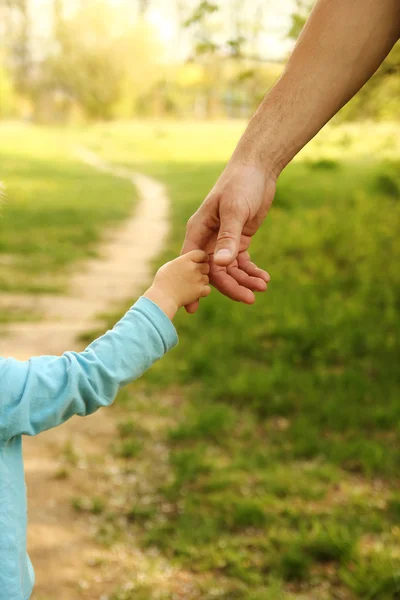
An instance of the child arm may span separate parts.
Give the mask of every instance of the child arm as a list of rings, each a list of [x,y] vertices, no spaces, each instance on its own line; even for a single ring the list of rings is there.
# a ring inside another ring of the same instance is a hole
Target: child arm
[[[95,341],[82,353],[68,352],[59,357],[46,356],[33,358],[25,362],[20,362],[13,359],[0,359],[0,437],[5,440],[20,434],[34,435],[61,424],[74,415],[85,416],[92,413],[102,406],[111,404],[120,388],[141,376],[152,364],[177,343],[177,334],[170,320],[162,310],[149,299],[142,297],[117,324],[113,329]]]

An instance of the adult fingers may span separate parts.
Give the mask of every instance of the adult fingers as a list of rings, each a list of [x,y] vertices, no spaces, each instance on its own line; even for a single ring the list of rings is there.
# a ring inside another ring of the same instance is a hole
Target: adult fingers
[[[268,272],[264,270],[259,268],[252,262],[251,262],[249,253],[247,251],[245,252],[239,253],[237,260],[239,266],[241,270],[246,272],[249,276],[257,277],[263,280],[267,283],[269,282],[271,278]]]
[[[253,292],[247,288],[241,285],[230,275],[229,275],[225,269],[218,269],[216,266],[212,267],[210,273],[210,280],[213,286],[229,298],[238,302],[242,302],[248,304],[253,304],[255,300],[255,297]]]
[[[227,271],[238,283],[238,284],[247,288],[254,291],[265,291],[267,288],[267,282],[260,278],[251,276],[247,273],[239,268],[240,267],[229,267]]]

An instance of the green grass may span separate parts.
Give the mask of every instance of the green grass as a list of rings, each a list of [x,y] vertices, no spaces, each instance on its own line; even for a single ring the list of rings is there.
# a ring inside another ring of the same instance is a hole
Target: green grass
[[[41,129],[29,126],[0,124],[1,145],[0,154],[0,179],[5,185],[5,195],[0,218],[0,292],[16,293],[62,292],[69,269],[79,261],[96,255],[96,246],[104,229],[126,217],[131,210],[135,193],[130,183],[99,172],[81,163],[74,155],[74,141],[60,130]],[[11,310],[2,314],[2,320],[15,320],[19,317]]]
[[[0,316],[0,326],[7,323],[11,321],[16,322],[31,322],[39,319],[39,317],[36,313],[21,309],[20,307],[11,306],[7,306],[6,310],[2,309]]]
[[[194,572],[223,578],[227,598],[309,597],[332,598],[336,588],[343,598],[400,598],[399,512],[398,505],[400,358],[400,250],[399,145],[394,131],[363,128],[363,141],[358,128],[327,129],[281,176],[274,206],[252,249],[255,260],[270,271],[273,282],[252,308],[234,304],[214,292],[194,317],[181,313],[176,321],[181,345],[153,369],[145,380],[154,397],[177,385],[186,390],[184,409],[170,415],[175,422],[167,434],[172,479],[160,485],[154,504],[136,505],[143,543],[157,546],[165,555]],[[179,253],[186,222],[213,185],[243,125],[219,125],[198,126],[181,124],[149,127],[102,126],[88,134],[88,143],[104,156],[141,169],[165,181],[173,201],[173,232],[168,251],[160,262]],[[160,494],[172,507],[160,523],[156,516]]]
[[[254,259],[271,273],[272,283],[253,307],[237,305],[213,292],[194,317],[181,312],[176,321],[181,343],[139,383],[122,393],[118,415],[121,422],[113,451],[125,477],[125,508],[116,515],[112,497],[77,500],[76,509],[95,513],[101,522],[97,538],[108,546],[131,532],[143,549],[154,547],[177,567],[192,572],[201,599],[286,600],[295,598],[391,600],[400,597],[399,423],[400,419],[400,270],[399,126],[350,126],[326,129],[280,177],[275,203],[252,248]],[[212,187],[242,130],[244,123],[103,125],[68,133],[68,145],[78,140],[112,161],[137,168],[166,182],[172,201],[173,230],[166,253],[157,264],[179,253],[186,222]],[[125,184],[90,171],[75,162],[63,162],[63,170],[52,191],[45,175],[56,170],[46,145],[35,196],[25,178],[32,183],[37,163],[23,171],[24,158],[38,141],[37,133],[28,131],[20,136],[37,136],[23,147],[19,142],[6,178],[19,204],[24,196],[18,185],[24,186],[33,212],[32,198],[44,198],[40,217],[23,219],[23,203],[16,213],[19,243],[9,233],[3,251],[16,258],[30,226],[49,241],[49,256],[41,263],[40,252],[32,250],[41,287],[46,273],[54,274],[95,249],[96,236],[85,233],[87,211],[93,211],[98,233],[114,212],[113,204],[123,208],[125,200],[99,206],[89,190],[112,189],[125,198]],[[75,208],[72,244],[68,227],[60,224],[53,198],[59,194],[63,205]],[[173,594],[159,594],[146,584],[136,592],[115,591],[115,598],[173,598]],[[64,233],[77,252],[64,263],[56,255]],[[84,178],[88,204],[73,201],[77,172]],[[132,474],[145,484],[132,488]],[[32,289],[35,273],[22,289]],[[127,210],[118,208],[118,218]]]

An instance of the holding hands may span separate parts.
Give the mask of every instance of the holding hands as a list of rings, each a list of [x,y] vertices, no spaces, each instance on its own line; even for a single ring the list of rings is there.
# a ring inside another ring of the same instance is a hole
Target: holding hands
[[[210,254],[210,282],[223,294],[236,301],[251,304],[255,301],[254,292],[261,292],[266,290],[270,277],[267,272],[257,267],[251,260],[248,251],[252,237],[261,225],[272,203],[276,186],[275,178],[267,175],[263,169],[255,164],[249,164],[233,157],[207,198],[188,222],[182,253],[188,252],[196,248],[201,248]],[[198,307],[198,301],[186,305],[186,310],[192,314]]]
[[[181,256],[169,262],[159,269],[152,285],[144,295],[159,305],[169,318],[173,318],[180,307],[185,306],[188,313],[194,313],[198,308],[200,298],[208,296],[211,291],[210,283],[222,293],[235,301],[251,304],[255,301],[255,292],[265,291],[270,280],[269,274],[255,265],[251,260],[248,251],[252,238],[262,223],[271,205],[275,191],[275,178],[266,176],[261,168],[232,159],[211,192],[197,211],[189,220]]]

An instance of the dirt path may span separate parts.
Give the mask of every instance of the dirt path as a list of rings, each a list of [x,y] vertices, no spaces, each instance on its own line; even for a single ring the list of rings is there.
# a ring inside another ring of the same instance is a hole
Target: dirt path
[[[0,338],[0,355],[24,359],[36,355],[61,353],[67,349],[72,350],[81,348],[76,341],[77,335],[99,325],[96,316],[121,301],[136,297],[143,289],[150,276],[150,262],[162,249],[168,229],[168,199],[163,186],[159,183],[143,175],[130,172],[126,169],[108,166],[89,151],[79,150],[81,158],[94,167],[120,177],[129,179],[137,187],[141,200],[133,216],[116,229],[109,231],[107,237],[98,250],[100,257],[82,264],[80,270],[70,279],[68,295],[18,296],[5,295],[0,301],[0,306],[12,305],[27,308],[45,315],[45,321],[38,323],[21,323],[10,326],[5,337]]]
[[[149,559],[134,546],[107,551],[92,540],[96,517],[77,513],[72,507],[73,498],[90,493],[92,498],[107,469],[114,479],[118,477],[118,468],[104,457],[104,452],[112,441],[116,427],[111,409],[99,411],[88,419],[75,417],[61,427],[36,437],[24,439],[24,452],[29,504],[28,547],[36,572],[35,600],[73,600],[77,598],[107,600],[109,592],[116,588],[121,570],[128,564],[131,569],[145,569]],[[4,306],[7,302],[27,307],[35,305],[44,315],[44,320],[38,323],[24,323],[10,326],[5,337],[0,340],[0,355],[25,359],[32,355],[47,354],[59,354],[68,349],[81,350],[81,345],[75,340],[78,334],[99,325],[97,314],[112,309],[113,305],[129,298],[135,299],[143,290],[151,275],[151,261],[162,249],[168,229],[168,198],[162,185],[149,178],[121,168],[110,167],[88,151],[80,150],[80,158],[94,167],[131,180],[139,191],[140,201],[131,218],[118,228],[107,233],[107,238],[99,249],[101,258],[88,261],[71,279],[68,294],[64,296],[44,296],[37,298],[4,296],[0,301]],[[174,572],[168,565],[159,563],[160,571],[172,578]]]

